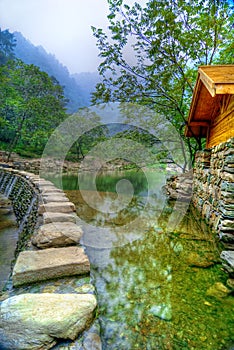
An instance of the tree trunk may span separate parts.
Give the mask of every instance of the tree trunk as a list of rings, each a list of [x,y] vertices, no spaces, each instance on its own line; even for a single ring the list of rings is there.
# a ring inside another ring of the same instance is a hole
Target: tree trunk
[[[15,137],[14,138],[9,147],[9,150],[6,162],[8,163],[10,159],[11,155],[19,140],[21,135],[22,128],[26,118],[26,114],[24,113],[21,120],[19,125],[16,131]]]

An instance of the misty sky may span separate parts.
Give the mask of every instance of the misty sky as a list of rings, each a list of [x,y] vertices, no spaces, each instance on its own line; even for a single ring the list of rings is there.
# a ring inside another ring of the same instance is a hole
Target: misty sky
[[[55,55],[63,64],[67,66],[71,73],[86,71],[93,71],[97,70],[98,62],[98,51],[96,47],[96,41],[92,34],[91,25],[104,28],[107,26],[107,21],[108,7],[107,0],[0,0],[0,26],[2,30],[8,29],[12,32],[19,31],[35,45],[41,45],[49,52]]]

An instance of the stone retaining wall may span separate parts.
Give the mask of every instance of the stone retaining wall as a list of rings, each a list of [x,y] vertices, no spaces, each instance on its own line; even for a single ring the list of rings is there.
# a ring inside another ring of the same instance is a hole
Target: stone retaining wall
[[[218,234],[221,241],[223,242],[225,250],[221,253],[224,268],[233,276],[234,274],[234,137],[226,142],[209,149],[203,151],[197,152],[195,162],[193,181],[193,191],[192,200],[193,204],[207,224],[211,227],[214,232]]]
[[[30,236],[33,232],[37,222],[38,217],[39,195],[38,190],[33,182],[27,175],[22,172],[21,173],[13,169],[6,170],[4,169],[0,169],[0,192],[4,194],[5,196],[11,200],[15,215],[19,226],[18,235],[19,239],[18,240],[16,251],[16,256],[21,250],[25,249]]]
[[[49,349],[65,339],[69,339],[73,343],[56,345],[56,349],[87,349],[87,343],[89,349],[101,349],[101,344],[97,322],[91,327],[97,304],[95,294],[95,290],[89,279],[90,263],[83,247],[78,244],[82,235],[82,230],[76,223],[77,219],[74,204],[70,202],[62,191],[58,189],[49,181],[44,180],[33,174],[13,169],[0,168],[0,191],[7,197],[11,199],[19,226],[19,239],[17,249],[17,257],[12,274],[12,286],[0,298],[0,349],[13,349],[17,350],[26,349]],[[84,331],[83,335],[78,337]]]
[[[193,174],[190,172],[169,178],[165,187],[165,192],[170,199],[181,201],[191,201],[196,210],[210,227],[213,232],[219,236],[219,238],[223,243],[224,251],[220,254],[224,262],[223,264],[226,270],[232,275],[234,275],[234,137],[226,142],[212,148],[203,150],[196,153],[195,165],[193,170]]]
[[[228,141],[212,148],[197,152],[196,156],[193,179],[193,192],[192,201],[194,205],[211,228],[218,233],[221,240],[227,243],[234,243],[234,137]]]

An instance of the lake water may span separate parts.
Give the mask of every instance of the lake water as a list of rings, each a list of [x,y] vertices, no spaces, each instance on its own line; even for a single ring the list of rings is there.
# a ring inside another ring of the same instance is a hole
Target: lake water
[[[75,203],[80,221],[84,231],[83,242],[91,263],[91,274],[97,290],[103,350],[157,350],[210,350],[233,349],[234,339],[233,313],[234,309],[233,297],[225,288],[228,276],[223,270],[219,255],[221,249],[205,224],[188,209],[188,203],[168,203],[162,191],[162,187],[165,183],[165,177],[163,173],[149,172],[146,176],[142,171],[134,172],[130,171],[123,173],[101,173],[94,179],[92,173],[84,173],[79,179],[75,176],[63,176],[63,187],[71,201]],[[56,183],[56,178],[49,178]]]

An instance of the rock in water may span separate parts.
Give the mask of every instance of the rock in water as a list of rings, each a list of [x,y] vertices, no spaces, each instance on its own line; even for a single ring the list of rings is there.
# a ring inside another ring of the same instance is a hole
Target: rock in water
[[[162,304],[160,305],[154,305],[150,308],[149,313],[152,314],[157,317],[163,320],[170,321],[172,318],[171,306],[170,305]]]
[[[90,265],[89,260],[82,247],[66,247],[64,248],[52,248],[36,251],[24,251],[20,253],[15,264],[12,275],[13,285],[16,286],[52,279],[69,276],[80,275],[88,273],[90,270]]]
[[[226,297],[231,291],[224,285],[221,282],[217,282],[207,290],[207,296],[209,296],[214,297],[219,299],[222,298]]]
[[[73,340],[83,331],[89,326],[93,318],[93,313],[97,305],[95,296],[88,294],[53,294],[46,293],[42,294],[23,294],[4,300],[0,305],[0,349],[11,350],[34,350],[38,349],[44,350],[49,349],[55,345],[58,339],[69,339]]]
[[[82,235],[82,230],[79,226],[75,224],[70,222],[64,223],[50,223],[40,226],[38,233],[34,238],[33,236],[32,243],[39,248],[63,247],[71,245],[78,244]]]

